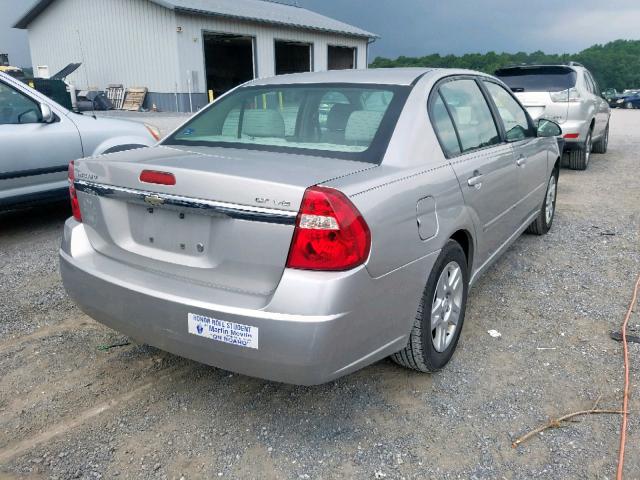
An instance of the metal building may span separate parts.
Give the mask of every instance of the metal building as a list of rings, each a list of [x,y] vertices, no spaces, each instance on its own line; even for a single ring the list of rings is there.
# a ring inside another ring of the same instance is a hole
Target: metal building
[[[104,90],[109,84],[121,84],[127,87],[147,87],[149,91],[144,106],[148,108],[153,104],[164,111],[197,109],[207,103],[210,95],[217,96],[238,84],[251,79],[295,72],[367,67],[368,45],[377,38],[375,34],[296,6],[261,0],[40,0],[15,24],[14,28],[27,29],[34,71],[40,66],[47,66],[50,72],[56,72],[72,62],[82,62],[83,66],[67,79],[78,87]]]

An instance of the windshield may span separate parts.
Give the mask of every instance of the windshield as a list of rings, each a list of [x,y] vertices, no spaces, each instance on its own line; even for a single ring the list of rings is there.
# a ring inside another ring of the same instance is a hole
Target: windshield
[[[407,95],[409,87],[347,84],[298,84],[241,88],[222,98],[183,126],[163,143],[167,145],[188,145],[225,147],[297,153],[303,153],[379,163],[383,154]]]
[[[575,87],[577,75],[575,71],[569,68],[560,66],[559,67],[549,66],[547,67],[526,67],[506,68],[497,70],[495,74],[515,92],[523,92],[527,91],[536,92],[556,92],[566,90]]]

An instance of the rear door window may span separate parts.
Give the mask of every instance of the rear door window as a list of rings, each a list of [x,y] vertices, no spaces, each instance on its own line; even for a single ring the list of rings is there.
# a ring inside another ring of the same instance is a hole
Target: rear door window
[[[455,128],[443,101],[441,96],[437,93],[431,108],[431,120],[440,142],[444,152],[448,156],[452,156],[460,153],[461,151],[457,135]]]
[[[585,71],[585,77],[590,90],[594,95],[599,96],[601,95],[599,91],[599,87],[592,75],[588,72]]]
[[[524,110],[512,96],[510,93],[501,86],[493,82],[483,81],[496,106],[499,115],[504,125],[506,134],[507,141],[513,142],[525,139],[525,138],[534,136],[526,114]]]
[[[461,79],[447,82],[440,86],[440,93],[450,112],[460,140],[460,144],[463,152],[498,144],[501,142],[498,131],[489,107],[482,92],[474,79]]]
[[[520,67],[499,69],[494,74],[510,87],[513,92],[523,92],[527,91],[536,92],[556,92],[566,90],[575,87],[576,83],[577,75],[575,71],[567,67],[559,66],[544,66],[540,67]]]
[[[588,72],[589,77],[591,80],[595,89],[594,94],[598,96],[601,96],[600,87],[599,85],[593,76],[589,73]]]
[[[585,73],[583,75],[585,83],[587,87],[587,89],[590,93],[595,94],[595,86],[592,81],[589,75]]]

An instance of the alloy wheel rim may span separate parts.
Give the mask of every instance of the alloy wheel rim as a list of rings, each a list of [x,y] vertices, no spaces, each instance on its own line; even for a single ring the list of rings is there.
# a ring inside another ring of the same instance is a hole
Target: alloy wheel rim
[[[585,154],[585,163],[588,164],[589,162],[592,149],[592,135],[593,134],[589,133],[586,140],[585,149],[586,149]]]
[[[432,342],[434,349],[438,352],[444,352],[449,346],[455,336],[461,316],[464,286],[462,270],[459,264],[454,261],[450,261],[445,267],[441,273],[437,283],[431,309],[431,320],[430,325]]]
[[[555,177],[556,176],[552,175],[549,181],[547,192],[545,210],[545,216],[546,224],[549,225],[553,217],[555,205],[556,187],[556,182]]]

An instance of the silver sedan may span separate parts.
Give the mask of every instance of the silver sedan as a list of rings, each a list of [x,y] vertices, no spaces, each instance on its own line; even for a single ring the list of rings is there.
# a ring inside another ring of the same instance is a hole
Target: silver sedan
[[[553,223],[560,155],[555,137],[562,132],[554,122],[532,119],[506,86],[494,77],[464,70],[385,69],[298,74],[255,80],[218,99],[155,147],[76,161],[69,170],[73,217],[66,222],[59,260],[65,287],[83,310],[99,321],[142,342],[194,360],[244,374],[295,384],[317,384],[338,378],[388,356],[404,366],[427,373],[444,367],[454,353],[463,325],[468,288],[525,231],[544,235]]]

